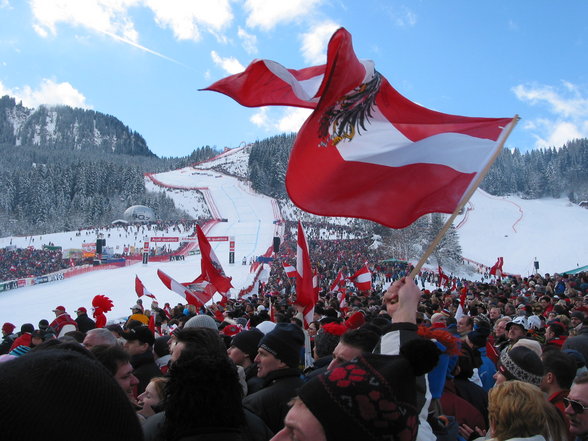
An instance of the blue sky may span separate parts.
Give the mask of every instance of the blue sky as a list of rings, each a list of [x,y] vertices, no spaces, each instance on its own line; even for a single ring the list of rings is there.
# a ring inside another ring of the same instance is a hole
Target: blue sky
[[[327,39],[341,25],[351,32],[358,57],[375,60],[376,67],[397,90],[413,101],[439,111],[467,116],[508,117],[518,113],[522,118],[506,145],[525,151],[532,148],[563,145],[568,140],[588,135],[588,2],[577,0],[561,2],[537,0],[495,1],[292,0],[0,0],[0,95],[11,95],[30,107],[46,104],[66,104],[111,114],[144,136],[150,149],[159,156],[182,156],[201,146],[233,147],[284,132],[296,131],[307,115],[304,110],[279,107],[248,110],[222,94],[197,91],[219,79],[242,70],[255,58],[271,59],[294,69],[325,63]]]

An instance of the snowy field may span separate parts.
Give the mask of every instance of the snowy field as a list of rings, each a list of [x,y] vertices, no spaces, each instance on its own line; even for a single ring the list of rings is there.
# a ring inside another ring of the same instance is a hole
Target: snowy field
[[[539,261],[541,273],[561,272],[588,264],[588,236],[585,229],[588,224],[588,210],[573,205],[563,199],[524,200],[516,197],[499,198],[478,190],[462,215],[453,223],[457,227],[464,257],[488,266],[493,265],[499,256],[504,257],[504,271],[525,276],[532,273],[535,259]],[[263,254],[271,246],[274,235],[279,234],[273,221],[280,216],[270,198],[254,193],[244,181],[209,169],[211,164],[220,165],[232,175],[244,176],[243,169],[247,163],[246,149],[242,148],[218,156],[212,162],[155,175],[159,181],[170,186],[205,188],[206,198],[189,190],[166,190],[167,194],[194,217],[214,215],[228,221],[218,223],[206,232],[207,236],[233,236],[236,242],[235,263],[229,264],[229,242],[210,242],[227,274],[233,278],[233,296],[241,288],[250,284],[252,278],[248,265],[242,265],[240,260]],[[155,273],[160,269],[180,282],[190,281],[200,274],[200,256],[187,256],[184,261],[143,264],[139,263],[123,268],[96,271],[64,280],[0,293],[0,322],[10,321],[19,327],[25,321],[36,325],[42,317],[51,321],[54,315],[51,311],[58,305],[63,305],[71,315],[80,305],[90,309],[92,298],[97,294],[105,294],[113,300],[115,308],[106,315],[111,320],[127,317],[137,298],[134,289],[135,274],[139,276],[147,288],[155,294],[160,304],[169,302],[172,306],[183,301],[182,297],[166,289]],[[83,242],[95,242],[96,230],[86,231],[27,237],[0,238],[0,248],[12,244],[21,247],[32,246],[39,247],[50,242],[64,248],[81,248]],[[100,231],[107,239],[107,246],[120,250],[125,246],[141,246],[144,236],[186,236],[192,232],[169,229],[162,231],[149,231],[145,227],[128,229],[116,228]],[[146,185],[152,191],[162,189],[149,181]],[[207,209],[203,204],[204,198],[209,205]]]

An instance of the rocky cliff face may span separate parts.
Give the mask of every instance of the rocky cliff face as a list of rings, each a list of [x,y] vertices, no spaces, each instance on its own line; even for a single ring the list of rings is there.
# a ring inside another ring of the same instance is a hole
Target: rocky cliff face
[[[147,146],[143,136],[131,130],[115,117],[90,110],[60,106],[54,107],[42,106],[36,109],[26,108],[9,96],[5,96],[0,99],[0,143],[17,146],[33,146],[50,149],[83,150],[99,152],[147,156],[154,156]]]

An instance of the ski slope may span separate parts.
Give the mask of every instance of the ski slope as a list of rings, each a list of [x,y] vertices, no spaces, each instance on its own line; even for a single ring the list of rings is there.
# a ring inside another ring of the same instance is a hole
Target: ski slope
[[[459,234],[462,256],[491,267],[499,256],[504,258],[504,272],[526,276],[535,273],[534,262],[539,261],[539,273],[553,273],[566,271],[588,264],[588,210],[572,204],[564,198],[556,199],[550,198],[527,200],[515,196],[495,197],[478,188],[463,213],[453,222]]]
[[[54,315],[51,310],[62,304],[75,319],[75,309],[83,306],[90,310],[92,297],[102,293],[112,299],[115,306],[106,316],[110,320],[128,316],[137,298],[134,288],[135,275],[139,276],[145,285],[157,298],[161,306],[168,301],[172,306],[185,301],[180,296],[168,290],[157,277],[156,270],[160,269],[181,283],[191,281],[200,274],[200,256],[185,256],[185,261],[139,263],[122,268],[95,271],[64,280],[12,290],[0,293],[0,322],[10,321],[18,326],[26,321],[37,325],[39,320],[45,318],[51,321]],[[208,170],[189,167],[156,175],[157,180],[170,186],[207,188],[217,215],[227,221],[219,222],[206,232],[206,236],[224,236],[235,237],[235,264],[229,264],[229,241],[210,241],[211,245],[227,274],[233,278],[232,295],[236,295],[239,289],[251,283],[250,266],[241,264],[243,258],[249,259],[265,253],[272,244],[274,235],[278,233],[274,220],[279,217],[272,199],[255,193],[243,182],[234,177]],[[0,248],[9,245],[41,247],[41,243],[50,243],[65,248],[81,248],[83,242],[95,241],[96,231],[83,231],[80,237],[74,232],[31,237],[0,239]],[[111,234],[107,239],[107,245],[117,249],[136,240],[136,245],[141,246],[144,236],[187,236],[189,232],[180,232],[171,230],[152,232],[144,228],[137,233],[126,234],[122,227],[99,231],[104,234]],[[194,198],[190,191],[167,192],[181,203]],[[144,298],[147,306],[152,299]]]

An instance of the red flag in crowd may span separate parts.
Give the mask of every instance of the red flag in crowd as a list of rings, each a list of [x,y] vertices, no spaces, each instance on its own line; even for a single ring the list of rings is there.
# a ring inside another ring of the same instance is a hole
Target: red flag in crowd
[[[503,257],[498,257],[497,262],[491,268],[489,274],[494,276],[501,277],[503,273],[502,266],[503,268]]]
[[[188,288],[182,284],[176,281],[162,271],[158,269],[157,271],[157,275],[167,288],[183,297],[188,303],[197,306],[195,307],[200,307],[210,300],[212,295],[208,296],[208,293],[194,289]],[[205,283],[208,285],[208,282]]]
[[[196,227],[201,256],[201,271],[203,280],[210,282],[216,289],[220,293],[225,296],[232,287],[231,278],[226,276],[218,259],[211,246],[199,225],[196,226]]]
[[[438,279],[438,286],[440,287],[443,286],[441,285],[446,286],[450,283],[449,278],[443,271],[440,265],[438,267],[439,278]]]
[[[314,308],[316,302],[316,297],[313,279],[314,278],[311,265],[308,248],[308,244],[304,230],[300,221],[298,221],[297,256],[296,264],[297,268],[296,293],[296,300],[295,304],[302,310],[304,321],[304,327],[307,328],[309,323],[313,320]]]
[[[148,290],[147,289],[137,275],[136,274],[135,283],[135,290],[137,294],[138,297],[146,296],[155,299],[157,298]]]
[[[331,291],[339,291],[341,287],[344,283],[345,282],[345,278],[342,270],[339,270],[334,280],[330,286],[329,289]]]
[[[287,276],[287,277],[291,277],[294,278],[294,277],[298,277],[298,274],[295,268],[291,265],[285,262],[282,263],[282,264]]]
[[[291,200],[303,210],[319,215],[354,217],[369,219],[394,228],[406,227],[424,214],[434,212],[453,213],[482,169],[492,161],[513,124],[513,118],[476,118],[445,114],[425,108],[400,95],[376,69],[372,61],[358,59],[354,52],[350,33],[341,27],[330,39],[327,54],[327,64],[298,70],[289,69],[271,60],[254,60],[244,72],[221,79],[206,89],[223,93],[245,106],[284,105],[314,109],[298,133],[291,153],[286,176],[286,187]]]
[[[360,291],[370,291],[372,287],[372,275],[367,263],[367,261],[363,266],[350,277],[350,279]]]

